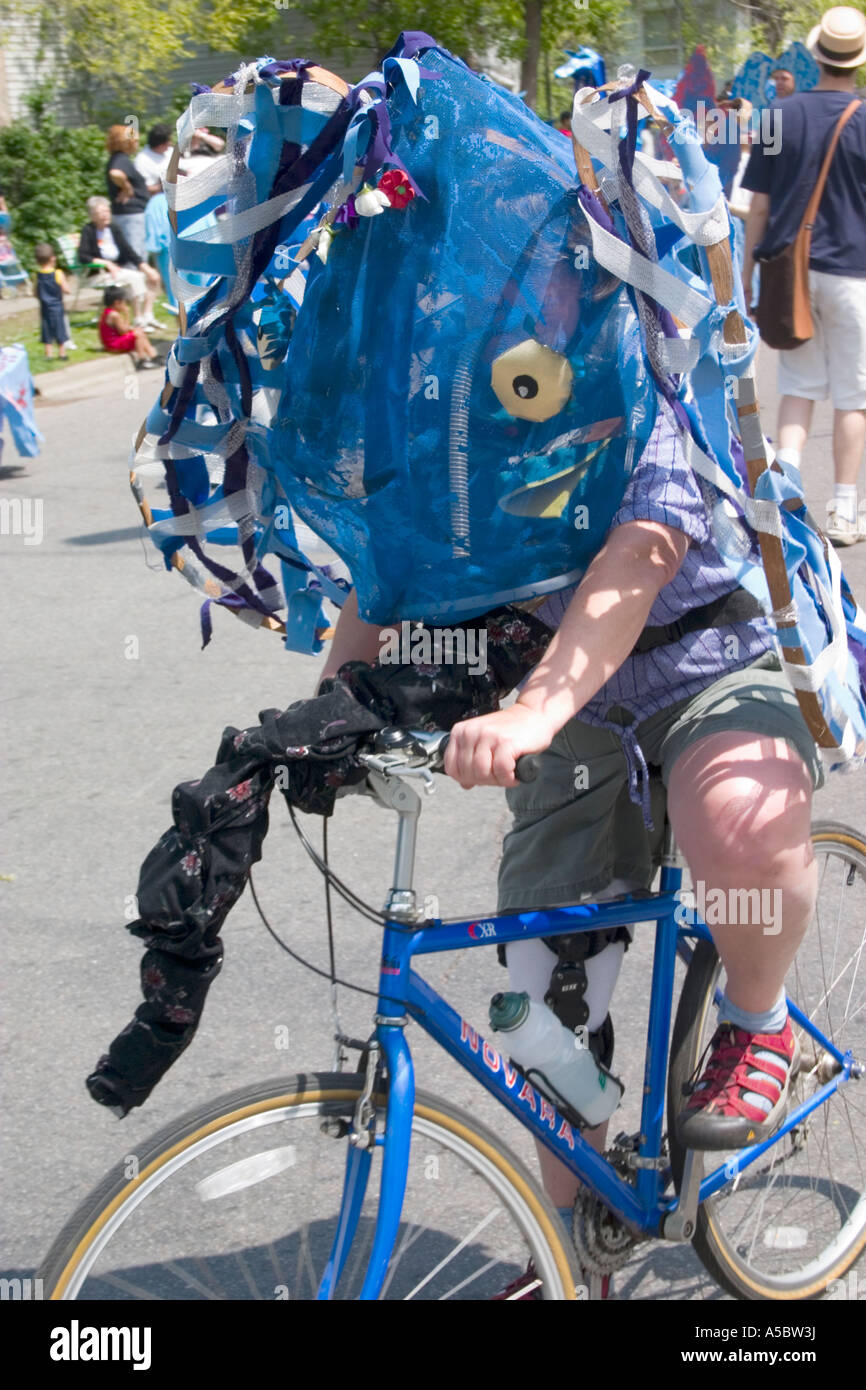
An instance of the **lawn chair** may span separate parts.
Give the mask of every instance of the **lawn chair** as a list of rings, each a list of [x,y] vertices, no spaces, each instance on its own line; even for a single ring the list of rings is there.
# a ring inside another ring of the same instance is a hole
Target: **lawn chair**
[[[107,278],[101,279],[104,267],[99,264],[91,262],[81,263],[78,258],[79,235],[75,232],[61,235],[57,239],[61,258],[68,271],[75,277],[76,283],[75,297],[72,308],[73,314],[77,309],[78,300],[83,283],[90,282],[94,288],[99,288],[111,281]]]
[[[17,255],[8,236],[8,215],[5,224],[0,220],[0,297],[7,298],[19,295],[25,295],[31,292],[30,278],[19,262]]]

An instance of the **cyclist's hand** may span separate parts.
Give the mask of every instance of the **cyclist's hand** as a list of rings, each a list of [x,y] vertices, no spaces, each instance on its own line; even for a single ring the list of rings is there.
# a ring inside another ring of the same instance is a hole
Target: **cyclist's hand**
[[[509,787],[516,785],[515,762],[523,755],[545,751],[558,730],[538,712],[518,703],[506,709],[456,724],[451,731],[444,761],[444,770],[466,789],[479,785],[497,785]]]

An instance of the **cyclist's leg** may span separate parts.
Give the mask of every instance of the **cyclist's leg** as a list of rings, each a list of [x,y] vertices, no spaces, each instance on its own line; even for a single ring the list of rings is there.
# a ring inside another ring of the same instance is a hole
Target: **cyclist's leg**
[[[695,697],[661,739],[658,758],[668,790],[668,815],[695,881],[696,907],[710,930],[727,970],[727,989],[706,1064],[681,1115],[678,1127],[681,1142],[694,1149],[735,1147],[771,1136],[784,1118],[790,1081],[796,1066],[797,1044],[786,1013],[783,982],[814,910],[816,878],[810,834],[811,792],[824,778],[816,750],[786,678],[771,657],[724,678]]]
[[[678,842],[688,862],[695,882],[704,884],[703,899],[717,908],[707,911],[708,925],[727,974],[726,997],[740,1009],[757,1014],[773,1008],[814,910],[816,878],[810,834],[812,778],[799,753],[784,740],[733,732],[713,734],[690,746],[675,763],[668,785],[668,813]],[[738,920],[745,914],[756,920]]]
[[[499,912],[572,904],[585,897],[602,898],[649,885],[653,872],[653,842],[643,822],[642,811],[627,799],[627,765],[619,738],[612,732],[572,720],[538,760],[538,776],[533,783],[519,785],[507,793],[515,824],[505,840],[499,878]],[[517,943],[508,950],[510,986],[542,1000],[557,962],[555,952],[540,940]],[[612,942],[586,962],[591,1033],[604,1024],[625,947],[624,942]],[[545,1190],[558,1208],[572,1205],[579,1184],[572,1173],[541,1145],[538,1150]],[[583,1137],[600,1151],[605,1146],[607,1124],[583,1132]],[[655,820],[660,829],[664,817],[659,810]]]

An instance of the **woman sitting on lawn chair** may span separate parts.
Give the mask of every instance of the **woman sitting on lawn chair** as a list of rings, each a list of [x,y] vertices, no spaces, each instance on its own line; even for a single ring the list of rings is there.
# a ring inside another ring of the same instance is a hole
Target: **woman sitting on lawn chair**
[[[157,329],[163,326],[153,317],[153,307],[161,282],[158,272],[136,255],[117,220],[112,219],[110,205],[106,198],[97,196],[89,199],[86,205],[90,220],[82,229],[77,256],[81,263],[100,266],[106,275],[95,282],[100,285],[115,284],[128,286],[133,300],[135,325],[144,329]]]

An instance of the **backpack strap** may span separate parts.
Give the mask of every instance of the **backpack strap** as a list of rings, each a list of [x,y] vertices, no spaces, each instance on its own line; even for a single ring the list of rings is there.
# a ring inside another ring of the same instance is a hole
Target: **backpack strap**
[[[691,610],[680,619],[667,625],[656,625],[645,627],[630,655],[646,653],[658,647],[673,644],[692,632],[727,626],[765,615],[763,607],[753,595],[744,589],[738,588],[698,608]]]

